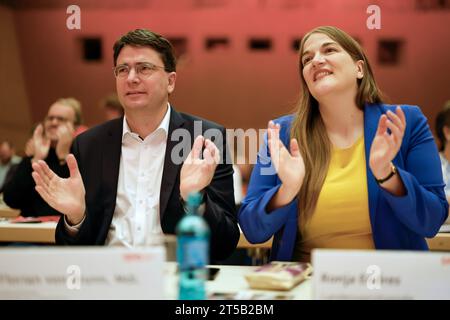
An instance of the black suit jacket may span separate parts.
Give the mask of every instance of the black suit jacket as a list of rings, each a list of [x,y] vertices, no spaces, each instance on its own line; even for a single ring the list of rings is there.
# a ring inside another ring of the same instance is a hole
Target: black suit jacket
[[[14,171],[11,177],[9,171],[4,188],[4,200],[6,204],[12,208],[21,209],[21,215],[26,217],[54,215],[62,215],[45,202],[35,189],[35,183],[32,177],[32,168],[31,157],[26,157],[15,167],[17,168],[11,167],[10,171]],[[50,148],[45,161],[50,168],[59,176],[65,178],[69,177],[69,171],[66,165],[60,165],[58,157],[54,148]]]
[[[86,191],[86,217],[77,235],[73,237],[67,234],[64,224],[64,219],[60,219],[56,231],[56,243],[74,245],[104,245],[115,210],[121,150],[122,140],[123,118],[119,118],[93,128],[80,135],[75,139],[72,150],[77,160]],[[237,245],[240,234],[237,222],[233,185],[233,172],[232,165],[222,162],[217,167],[211,183],[205,190],[205,199],[206,203],[204,217],[209,225],[211,232],[211,240],[210,249],[212,261],[223,260],[233,252]],[[202,121],[202,135],[209,129],[220,130],[224,138],[218,146],[221,151],[222,161],[226,156],[227,148],[224,128],[214,123],[190,115],[176,112],[172,107],[166,149],[160,194],[160,215],[162,231],[166,234],[174,234],[176,225],[184,214],[179,188],[180,182],[180,172],[182,163],[178,164],[171,162],[171,154],[175,147],[175,151],[181,150],[178,140],[172,142],[174,130],[179,128],[187,130],[191,136],[190,141],[183,140],[191,147],[194,139],[194,121]],[[188,156],[181,151],[184,160]]]

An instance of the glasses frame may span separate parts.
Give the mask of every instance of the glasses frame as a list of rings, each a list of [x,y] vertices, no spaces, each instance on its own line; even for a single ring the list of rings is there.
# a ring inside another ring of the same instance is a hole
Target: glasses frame
[[[165,70],[165,66],[159,66],[149,62],[139,62],[134,65],[135,66],[130,66],[126,64],[121,64],[113,67],[113,73],[116,78],[121,79],[127,79],[132,69],[134,69],[137,76],[143,78],[147,78],[153,74],[153,73],[159,69]],[[122,76],[118,74],[118,68],[123,68],[121,67],[126,67],[128,70],[126,74]],[[148,67],[151,71],[146,75],[142,73],[141,68],[142,67]]]
[[[60,123],[70,122],[68,121],[70,120],[64,117],[56,116],[47,116],[44,118],[44,122],[53,122],[53,120],[57,120]]]

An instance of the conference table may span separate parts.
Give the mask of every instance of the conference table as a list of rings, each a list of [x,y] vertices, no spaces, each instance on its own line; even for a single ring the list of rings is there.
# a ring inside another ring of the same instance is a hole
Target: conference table
[[[20,210],[10,208],[3,204],[1,198],[0,201],[0,218],[12,218],[16,217],[20,215]]]
[[[27,242],[36,243],[51,244],[55,242],[55,230],[57,223],[52,221],[50,222],[28,223],[12,223],[10,218],[1,218],[0,223],[0,242]],[[435,251],[450,251],[450,233],[446,233],[442,232],[437,234],[435,237],[427,240],[430,250]],[[253,250],[259,254],[264,253],[264,250],[270,250],[272,243],[272,239],[260,244],[253,244],[248,241],[242,232],[241,233],[237,248],[244,249]]]
[[[55,229],[57,224],[55,221],[51,221],[28,223],[12,223],[13,219],[18,218],[19,214],[19,210],[12,209],[0,203],[0,242],[23,242],[34,243],[51,244],[55,243]],[[265,263],[265,258],[272,245],[272,238],[263,243],[253,244],[249,242],[241,231],[237,248],[242,249],[247,249],[250,256],[254,259],[259,259]],[[445,225],[440,229],[447,232],[440,232],[433,238],[427,239],[428,247],[433,251],[450,251],[450,225]]]
[[[245,279],[245,274],[252,272],[258,267],[254,266],[237,266],[222,265],[218,266],[212,266],[220,269],[214,281],[207,281],[207,292],[215,294],[208,299],[238,299],[253,300],[264,299],[268,300],[273,299],[286,299],[305,300],[312,299],[312,280],[308,279],[304,281],[289,291],[253,290],[251,289]],[[0,206],[0,242],[22,242],[48,244],[54,244],[55,240],[55,229],[58,222],[52,221],[41,222],[35,223],[13,223],[12,220],[18,217],[18,213],[16,210],[6,209]],[[238,248],[246,250],[252,259],[258,259],[259,264],[267,262],[268,254],[272,244],[272,238],[263,243],[255,244],[250,243],[241,231]],[[177,286],[176,263],[172,262],[167,262],[165,273],[167,275],[164,295],[166,299],[177,299]],[[447,232],[441,232],[431,239],[426,239],[431,251],[450,251],[450,237],[449,226],[444,226],[441,230]]]
[[[55,243],[55,231],[57,223],[55,222],[24,223],[13,223],[8,220],[2,220],[0,223],[0,242],[25,242],[30,243],[53,244]]]
[[[255,290],[250,288],[245,278],[245,274],[250,273],[258,268],[254,266],[240,266],[214,265],[209,267],[215,267],[220,269],[215,279],[211,281],[207,281],[206,288],[210,299],[233,299],[256,300],[260,299],[271,300],[279,299],[292,300],[312,300],[312,279],[305,280],[292,289],[287,291],[263,290]],[[165,291],[165,295],[166,299],[177,299],[178,291],[178,278],[176,274],[177,265],[173,262],[167,262],[165,272],[166,276]],[[215,295],[211,296],[212,292]]]

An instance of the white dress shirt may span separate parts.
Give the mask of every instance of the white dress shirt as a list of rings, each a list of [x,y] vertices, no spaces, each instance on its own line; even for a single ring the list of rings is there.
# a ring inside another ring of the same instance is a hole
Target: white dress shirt
[[[166,113],[158,128],[144,139],[140,138],[138,134],[131,131],[124,116],[123,125],[122,144],[115,210],[105,244],[131,247],[151,244],[162,232],[160,220],[160,193],[169,126],[171,109],[169,104]],[[83,222],[75,226],[69,226],[66,222],[66,229],[72,234],[76,233]]]

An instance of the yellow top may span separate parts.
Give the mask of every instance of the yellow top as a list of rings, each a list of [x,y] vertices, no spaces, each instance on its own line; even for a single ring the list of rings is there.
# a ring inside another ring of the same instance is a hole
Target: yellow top
[[[318,199],[317,205],[311,218],[299,227],[300,234],[294,255],[294,260],[309,261],[311,249],[318,248],[374,249],[369,213],[368,196],[364,142],[363,135],[351,147],[343,149],[333,148],[328,172]]]

